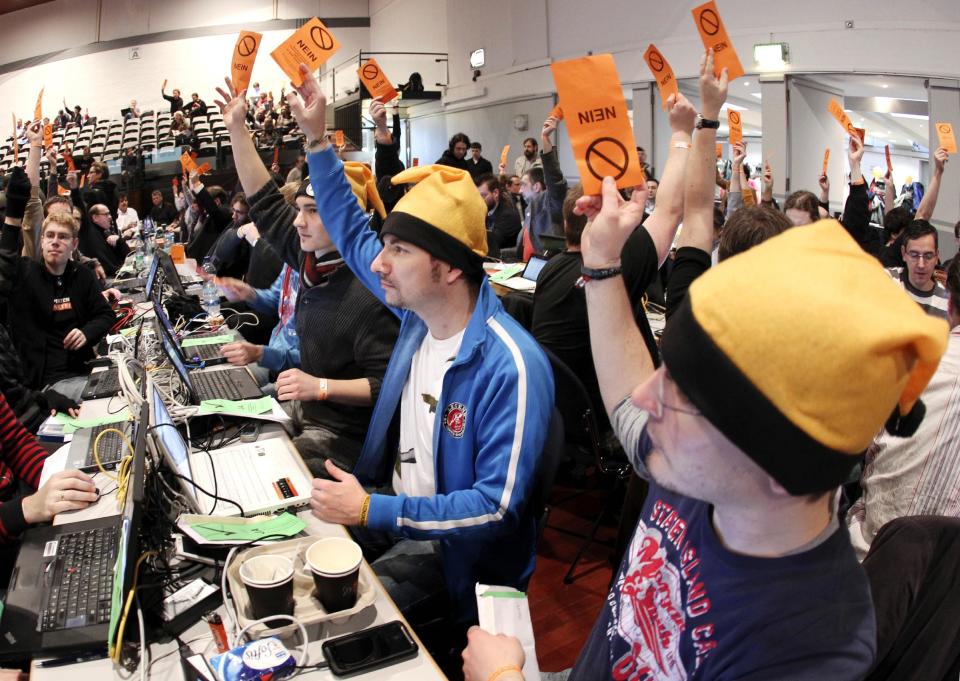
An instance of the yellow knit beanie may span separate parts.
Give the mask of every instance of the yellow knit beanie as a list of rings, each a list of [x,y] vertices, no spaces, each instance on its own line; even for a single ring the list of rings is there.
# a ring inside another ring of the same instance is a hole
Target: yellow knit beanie
[[[383,218],[387,217],[386,212],[378,192],[373,174],[368,166],[364,162],[343,162],[345,174],[357,199],[364,212],[372,208]]]
[[[914,430],[923,410],[918,399],[944,353],[949,332],[945,321],[928,315],[893,282],[876,260],[865,253],[836,220],[822,220],[812,225],[789,230],[720,264],[698,279],[666,328],[661,346],[664,362],[680,389],[713,425],[794,495],[826,491],[842,482],[883,424],[898,428],[912,419]]]

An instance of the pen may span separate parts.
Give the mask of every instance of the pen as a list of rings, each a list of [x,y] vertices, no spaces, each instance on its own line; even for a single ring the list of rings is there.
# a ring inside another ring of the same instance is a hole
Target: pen
[[[41,661],[38,667],[46,668],[62,666],[96,660],[106,658],[107,654],[106,650],[100,650],[100,651],[63,658],[57,658]]]

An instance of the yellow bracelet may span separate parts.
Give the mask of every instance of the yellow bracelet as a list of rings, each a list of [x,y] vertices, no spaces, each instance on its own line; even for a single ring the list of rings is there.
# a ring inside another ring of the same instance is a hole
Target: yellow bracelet
[[[361,505],[359,516],[359,524],[362,528],[367,526],[370,502],[372,497],[368,494],[363,501]]]
[[[502,676],[508,673],[512,672],[516,672],[522,676],[522,670],[519,666],[513,665],[508,665],[499,668],[492,673],[488,680],[489,681],[496,681]]]

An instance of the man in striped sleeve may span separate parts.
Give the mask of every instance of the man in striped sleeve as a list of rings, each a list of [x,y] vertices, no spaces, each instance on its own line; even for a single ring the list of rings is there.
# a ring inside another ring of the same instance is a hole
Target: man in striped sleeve
[[[906,268],[894,267],[887,270],[891,277],[902,286],[905,292],[929,314],[947,320],[949,296],[945,288],[932,277],[939,258],[937,230],[929,222],[916,220],[906,228],[902,249],[903,260],[906,264]]]
[[[325,99],[316,80],[305,72],[305,83],[287,101],[307,138],[308,161],[317,207],[326,229],[355,275],[401,319],[401,330],[388,367],[354,476],[327,465],[333,481],[314,480],[313,513],[325,520],[351,526],[378,574],[401,609],[409,613],[446,592],[452,604],[445,610],[461,623],[476,621],[475,583],[479,582],[525,588],[534,567],[536,520],[531,501],[554,400],[552,370],[543,352],[529,334],[506,313],[483,274],[482,257],[486,254],[485,207],[467,171],[441,166],[414,167],[393,177],[394,184],[415,183],[384,221],[380,243],[351,192],[341,162],[325,140]],[[396,415],[399,419],[399,443],[389,432]],[[362,485],[385,491],[369,495]]]

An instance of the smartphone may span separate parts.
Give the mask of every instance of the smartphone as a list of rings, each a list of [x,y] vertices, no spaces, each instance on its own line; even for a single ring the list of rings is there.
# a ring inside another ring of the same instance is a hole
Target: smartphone
[[[394,621],[388,623],[336,638],[325,641],[322,645],[322,652],[332,672],[339,677],[349,676],[381,668],[415,657],[418,651],[418,645],[402,622]]]

